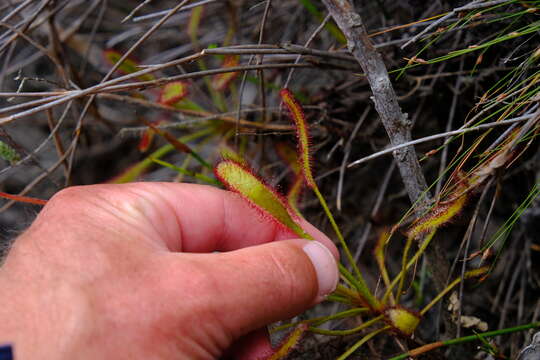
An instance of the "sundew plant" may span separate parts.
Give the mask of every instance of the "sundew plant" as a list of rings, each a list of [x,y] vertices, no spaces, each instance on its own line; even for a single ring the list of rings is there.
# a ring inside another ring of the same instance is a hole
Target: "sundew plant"
[[[267,327],[275,349],[266,359],[403,359],[420,357],[440,359],[514,359],[529,341],[540,312],[539,289],[540,158],[538,154],[540,57],[540,1],[496,0],[433,1],[267,0],[177,0],[124,2],[112,0],[31,0],[0,3],[3,12],[0,33],[0,226],[16,230],[56,192],[69,185],[142,181],[191,182],[234,191],[256,209],[262,220],[275,223],[293,236],[312,240],[300,225],[304,218],[332,237],[341,253],[339,286],[322,304],[297,317]]]

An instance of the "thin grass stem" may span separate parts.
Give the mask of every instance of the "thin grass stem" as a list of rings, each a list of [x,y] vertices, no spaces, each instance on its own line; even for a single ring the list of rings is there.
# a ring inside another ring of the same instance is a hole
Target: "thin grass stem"
[[[341,336],[350,335],[356,333],[373,325],[384,318],[384,316],[380,315],[354,328],[345,330],[331,330],[323,329],[315,327],[309,327],[308,330],[314,333],[326,335],[331,336]]]
[[[435,230],[428,234],[425,238],[421,245],[415,254],[407,264],[405,271],[409,269],[419,258],[424,252],[427,247],[430,243],[432,239],[436,232]],[[382,303],[386,303],[390,295],[392,290],[398,282],[406,273],[402,270],[392,281],[391,285],[387,289],[382,299]]]
[[[540,321],[514,327],[496,330],[458,338],[452,339],[445,341],[434,342],[434,343],[424,345],[415,349],[411,350],[406,353],[393,357],[387,360],[402,360],[411,357],[415,357],[417,356],[438,348],[470,342],[475,341],[481,341],[485,338],[489,338],[508,334],[535,328],[540,328]]]
[[[359,348],[368,341],[380,333],[390,329],[390,326],[386,326],[382,328],[374,331],[370,333],[365,336],[352,346],[343,354],[336,360],[345,360]]]
[[[333,216],[324,198],[320,192],[316,184],[312,189],[316,195],[338,238],[342,246],[346,256],[353,269],[353,271],[356,276],[355,280],[353,283],[360,293],[365,299],[369,304],[372,308],[378,308],[379,303],[373,295],[369,289],[355,261]]]

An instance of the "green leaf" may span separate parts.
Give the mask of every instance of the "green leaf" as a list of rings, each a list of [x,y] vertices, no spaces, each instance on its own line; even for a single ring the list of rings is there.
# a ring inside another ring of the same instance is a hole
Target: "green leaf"
[[[290,214],[293,213],[288,207],[286,203],[277,192],[252,173],[252,171],[244,166],[231,160],[225,160],[217,164],[214,171],[216,175],[226,186],[230,190],[238,193],[253,205],[276,222],[292,231],[296,234],[303,238],[312,239],[312,237],[303,230],[292,218]]]
[[[280,92],[281,99],[288,109],[295,125],[298,142],[298,157],[307,185],[313,189],[316,187],[311,168],[310,145],[310,141],[308,124],[301,106],[299,102],[295,98],[291,91],[287,89],[282,89]]]
[[[1,141],[0,142],[0,157],[7,161],[11,164],[13,164],[19,161],[20,157],[16,150],[7,144]]]

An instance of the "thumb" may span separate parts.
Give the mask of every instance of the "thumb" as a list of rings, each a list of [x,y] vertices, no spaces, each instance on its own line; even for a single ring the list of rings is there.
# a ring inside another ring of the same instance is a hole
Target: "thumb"
[[[272,322],[292,317],[321,301],[336,288],[339,277],[336,260],[329,249],[320,242],[298,239],[268,243],[225,253],[198,255],[199,261],[206,263],[198,269],[205,269],[212,285],[211,293],[199,299],[204,302],[209,313],[218,314],[220,324],[234,339],[238,337]]]

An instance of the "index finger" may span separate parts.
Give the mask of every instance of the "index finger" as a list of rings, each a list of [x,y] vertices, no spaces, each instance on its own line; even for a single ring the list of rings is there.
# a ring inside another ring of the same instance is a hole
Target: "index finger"
[[[215,251],[228,251],[279,240],[297,238],[295,234],[251,205],[237,194],[209,186],[193,184],[159,183],[146,182],[118,185],[106,184],[77,187],[67,192],[63,197],[69,197],[73,208],[78,206],[88,208],[89,204],[108,214],[123,214],[115,217],[114,222],[123,221],[117,227],[146,234],[171,251],[182,252],[205,253]],[[330,239],[302,218],[298,223],[315,239],[325,244],[337,257],[338,252]],[[94,215],[95,211],[86,209],[87,221],[94,221],[99,226],[103,221],[103,215]]]
[[[297,238],[298,236],[250,204],[238,194],[208,186],[189,184],[165,184],[153,190],[154,194],[158,194],[164,201],[168,201],[174,210],[179,232],[178,236],[166,239],[172,244],[172,249],[177,248],[185,252],[197,252],[228,251],[278,240]],[[300,219],[299,224],[315,239],[324,243],[337,252],[331,240],[307,221]],[[176,239],[181,239],[179,245]],[[168,221],[165,217],[161,219]]]

